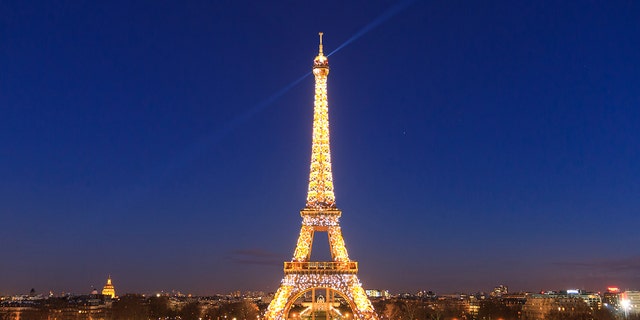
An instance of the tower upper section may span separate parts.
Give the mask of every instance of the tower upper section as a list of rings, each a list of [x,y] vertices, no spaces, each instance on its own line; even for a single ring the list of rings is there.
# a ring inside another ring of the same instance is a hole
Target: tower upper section
[[[315,80],[314,111],[312,142],[312,149],[308,192],[306,204],[306,208],[317,210],[335,208],[335,199],[331,165],[330,144],[327,90],[327,77],[329,73],[329,66],[327,57],[323,55],[322,33],[320,33],[319,53],[315,58],[313,64],[313,72]]]
[[[323,50],[322,37],[323,33],[321,31],[319,34],[320,38],[319,47],[319,52],[315,59],[314,58],[313,72],[316,77],[319,75],[326,76],[328,75],[329,71],[328,59],[325,55],[324,57]],[[316,79],[316,89],[317,87],[317,77]]]

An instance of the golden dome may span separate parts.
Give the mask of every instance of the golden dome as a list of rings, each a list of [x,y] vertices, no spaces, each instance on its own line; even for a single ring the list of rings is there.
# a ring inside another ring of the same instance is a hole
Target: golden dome
[[[109,296],[112,298],[114,298],[116,297],[115,293],[115,289],[112,283],[111,277],[109,276],[107,280],[107,282],[102,291],[102,295]]]

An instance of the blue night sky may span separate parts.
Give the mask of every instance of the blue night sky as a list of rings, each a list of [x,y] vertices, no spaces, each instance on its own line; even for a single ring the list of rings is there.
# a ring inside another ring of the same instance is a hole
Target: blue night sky
[[[440,293],[486,291],[501,283],[518,290],[582,288],[601,291],[608,285],[640,290],[640,4],[636,1],[327,1],[320,2],[294,1],[2,1],[0,9],[0,294],[26,293],[30,290],[84,293],[102,285],[111,273],[118,293],[178,290],[202,295],[235,290],[276,290],[283,275],[282,262],[291,260],[301,221],[299,211],[305,204],[310,155],[313,90],[312,76],[288,87],[311,70],[320,31],[324,32],[325,53],[348,44],[330,57],[329,96],[334,180],[338,207],[343,210],[341,224],[350,257],[360,263],[360,278],[365,288],[389,289],[393,292],[432,290]],[[328,257],[328,244],[315,242],[314,258]]]

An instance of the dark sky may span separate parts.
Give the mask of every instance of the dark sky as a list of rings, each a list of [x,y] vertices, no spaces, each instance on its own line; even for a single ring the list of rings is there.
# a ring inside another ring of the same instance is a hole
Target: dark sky
[[[276,290],[283,275],[282,262],[291,259],[301,223],[299,212],[305,204],[310,152],[314,80],[309,76],[276,98],[287,86],[310,71],[317,48],[317,32],[324,31],[325,51],[330,53],[355,35],[362,35],[330,57],[329,96],[334,180],[343,233],[351,258],[359,262],[363,287],[403,291],[432,290],[439,292],[488,290],[501,283],[515,290],[565,289],[572,287],[602,290],[608,285],[640,290],[640,3],[636,1],[296,1],[1,1],[0,15],[0,294],[25,293],[29,290],[84,293],[102,285],[111,273],[118,293],[178,290],[201,295],[234,290]],[[322,241],[314,246],[318,259],[329,255]]]

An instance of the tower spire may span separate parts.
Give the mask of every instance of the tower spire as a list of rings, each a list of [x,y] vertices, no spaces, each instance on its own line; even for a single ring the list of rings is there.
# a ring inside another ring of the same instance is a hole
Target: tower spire
[[[306,204],[306,208],[313,209],[322,209],[335,208],[335,199],[332,175],[330,150],[328,108],[327,89],[327,77],[329,73],[329,66],[327,57],[323,56],[322,32],[320,32],[319,54],[314,58],[313,71],[315,82],[314,109],[312,148],[308,191]]]

